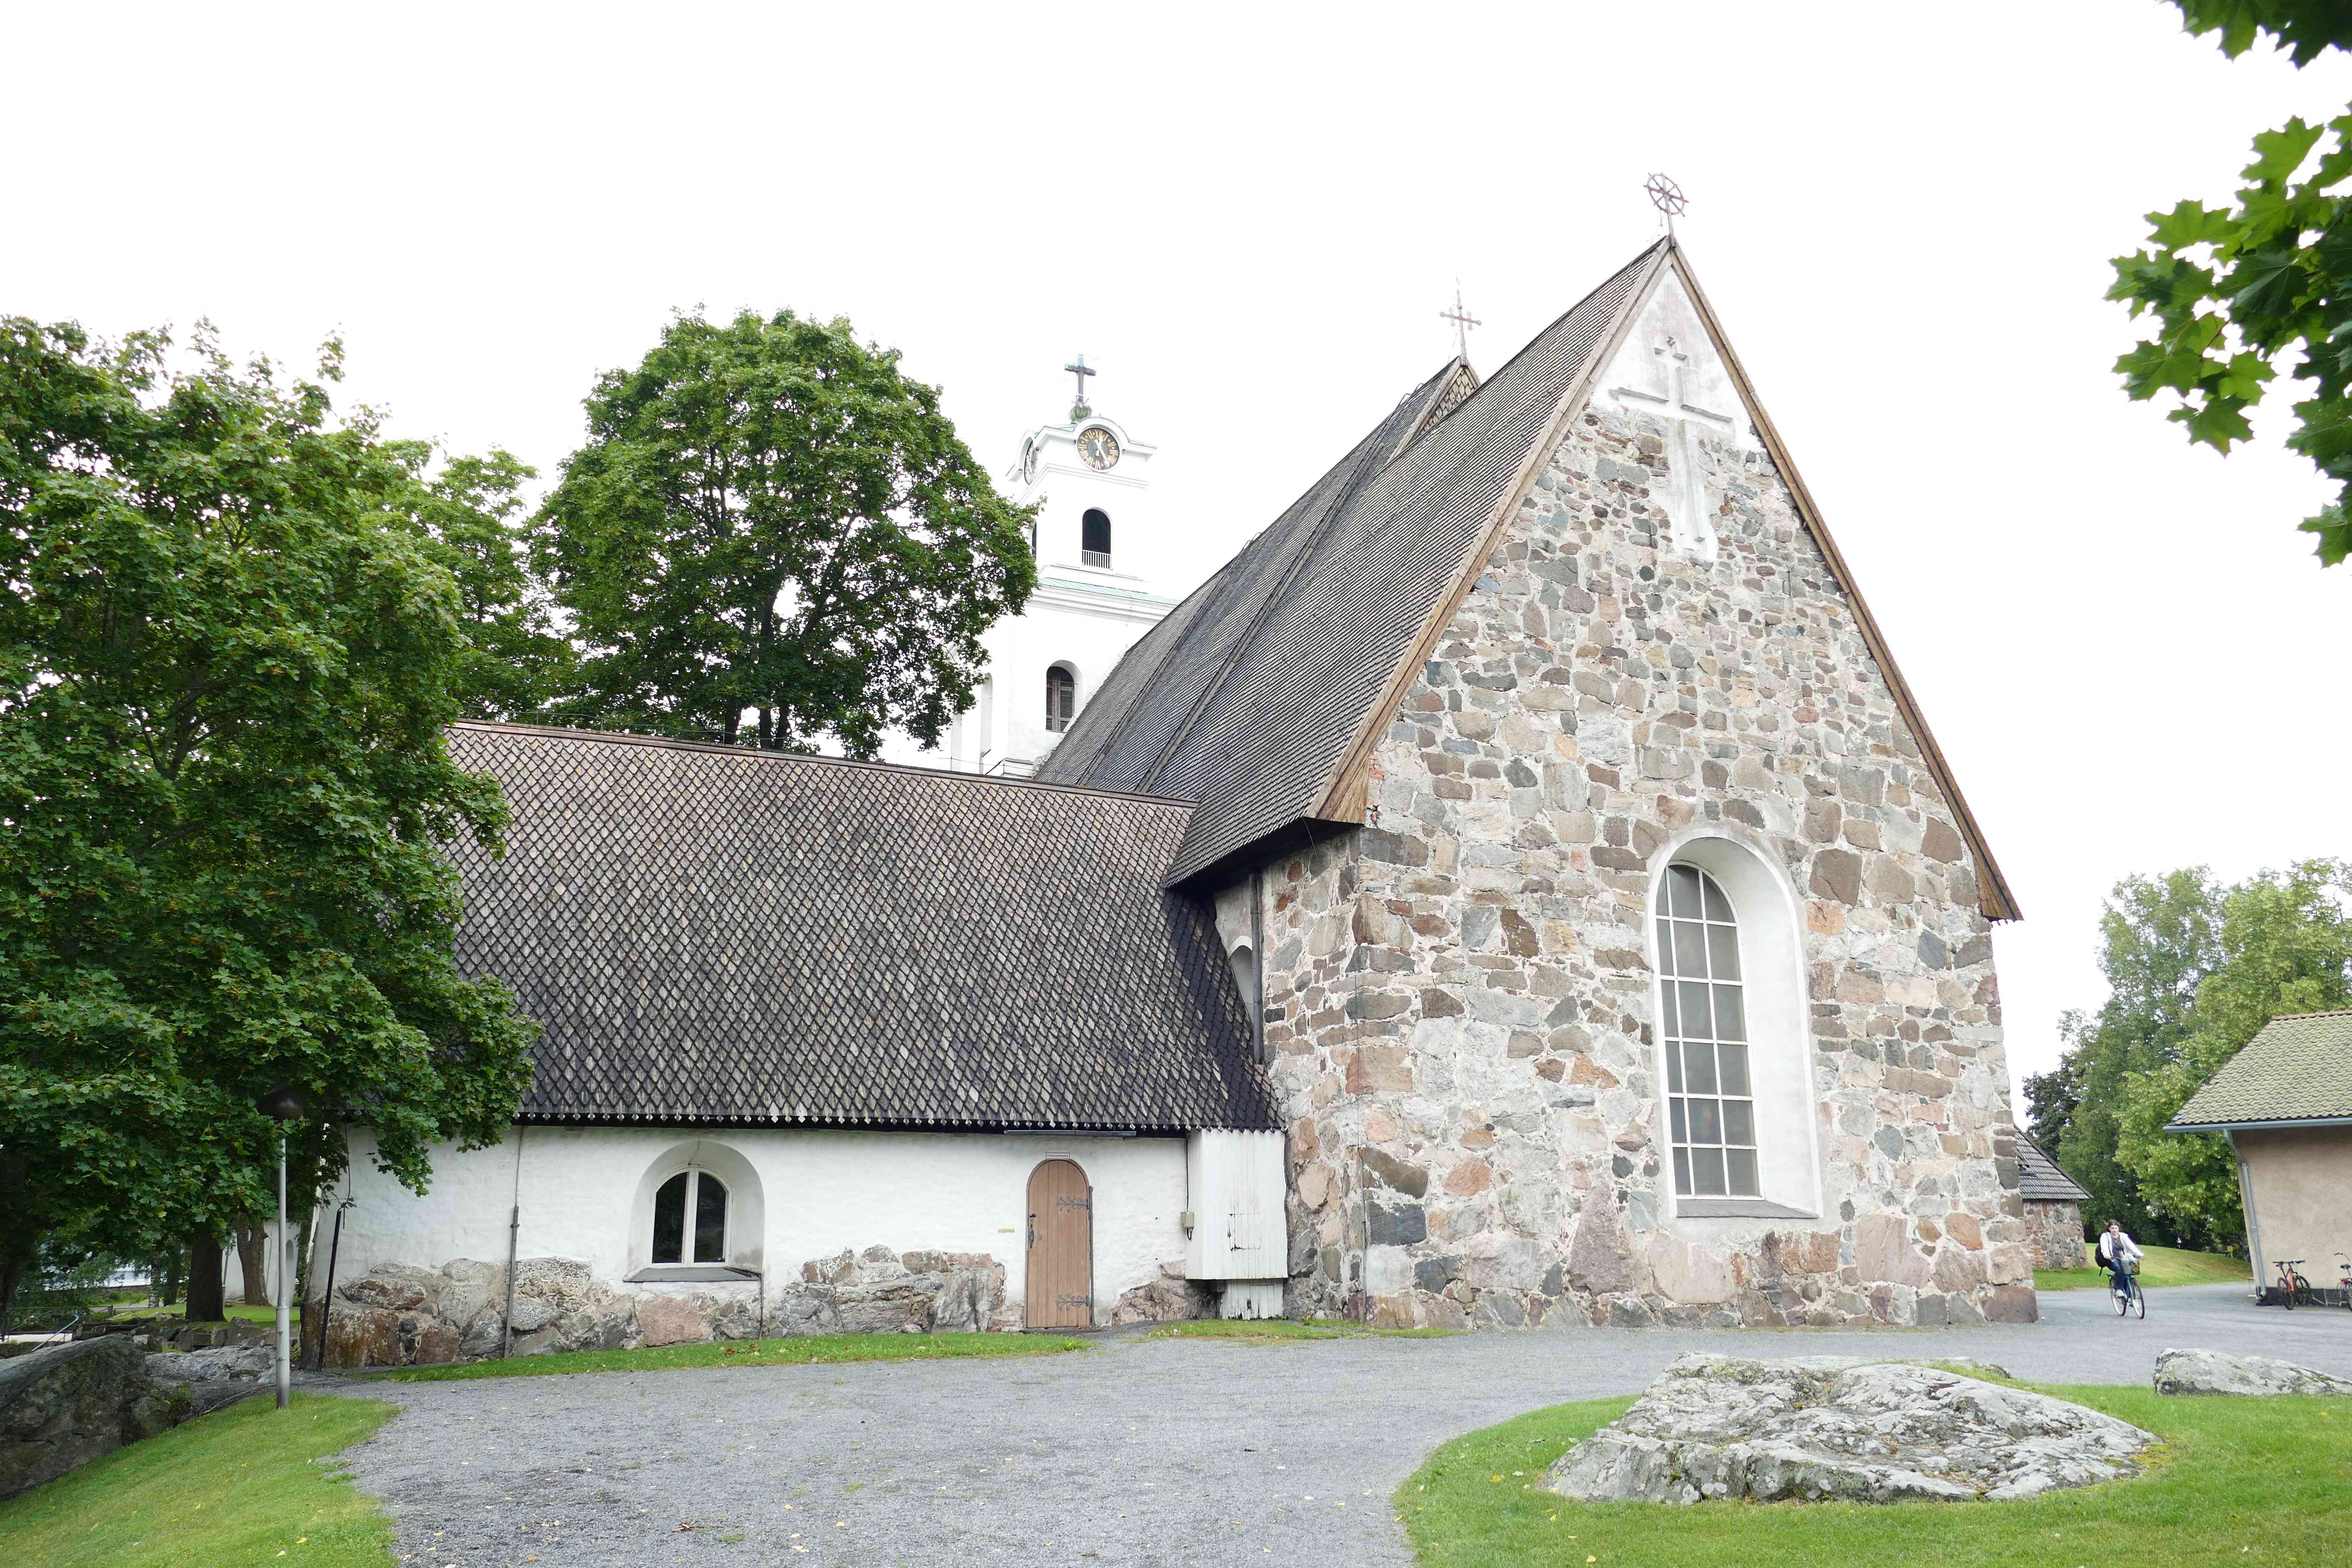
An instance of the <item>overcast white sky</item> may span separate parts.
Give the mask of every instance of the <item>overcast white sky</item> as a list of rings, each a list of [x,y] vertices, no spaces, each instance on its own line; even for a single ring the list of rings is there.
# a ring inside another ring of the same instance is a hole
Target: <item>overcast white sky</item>
[[[301,363],[333,331],[349,347],[348,395],[390,407],[397,432],[509,448],[550,471],[581,435],[580,400],[596,372],[641,356],[673,306],[841,312],[936,384],[974,451],[1001,469],[1025,427],[1060,416],[1073,352],[1101,366],[1095,403],[1158,447],[1161,513],[1195,541],[1201,574],[1263,524],[1451,348],[1439,311],[1458,275],[1475,314],[1473,361],[1491,369],[1655,234],[1641,180],[1663,168],[1691,195],[1682,232],[1697,268],[1891,639],[2027,912],[1997,938],[2014,1070],[2051,1065],[2059,1010],[2100,1002],[2094,929],[2102,892],[2121,875],[2203,862],[2231,877],[2347,843],[2352,567],[2321,574],[2292,528],[2326,492],[2276,436],[2224,461],[2120,395],[2108,367],[2133,334],[2102,293],[2149,208],[2227,194],[2255,131],[2344,110],[2352,68],[2221,58],[2154,0],[2074,0],[2027,8],[1694,2],[1661,7],[1559,1],[1528,6],[793,6],[13,7],[0,25],[0,139],[19,186],[0,219],[0,308],[111,332],[211,316],[232,345]]]

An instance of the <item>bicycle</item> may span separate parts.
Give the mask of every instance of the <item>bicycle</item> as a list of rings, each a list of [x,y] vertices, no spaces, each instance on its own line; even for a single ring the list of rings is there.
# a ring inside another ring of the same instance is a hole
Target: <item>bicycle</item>
[[[2275,1260],[2280,1278],[2274,1288],[2283,1305],[2290,1311],[2299,1305],[2315,1304],[2313,1289],[2307,1280],[2295,1268],[2304,1259]]]
[[[2138,1265],[2136,1259],[2126,1263],[2124,1270],[2117,1278],[2120,1283],[2111,1282],[2111,1292],[2119,1317],[2130,1316],[2136,1307],[2138,1319],[2145,1320],[2147,1307],[2145,1292],[2137,1279]]]
[[[2352,1310],[2352,1256],[2339,1250],[2338,1254],[2339,1285],[2344,1296],[2344,1304],[2347,1310]]]

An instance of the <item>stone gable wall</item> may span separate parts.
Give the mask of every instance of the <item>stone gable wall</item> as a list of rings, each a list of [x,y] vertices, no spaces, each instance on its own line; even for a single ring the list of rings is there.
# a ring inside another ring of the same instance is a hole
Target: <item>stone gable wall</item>
[[[2080,1268],[2085,1267],[2084,1224],[2079,1202],[2025,1202],[2023,1215],[2033,1267],[2043,1268]]]
[[[1266,867],[1263,881],[1268,1047],[1291,1126],[1293,1310],[1360,1311],[1395,1324],[1965,1322],[2033,1315],[1990,936],[1969,857],[1839,589],[1767,457],[1710,439],[1702,450],[1721,556],[1710,564],[1657,549],[1665,521],[1650,500],[1668,450],[1648,417],[1595,410],[1579,416],[1412,690],[1375,759],[1366,827]],[[1673,1219],[1643,917],[1656,852],[1695,828],[1730,836],[1783,871],[1801,898],[1824,1208],[1818,1220]]]

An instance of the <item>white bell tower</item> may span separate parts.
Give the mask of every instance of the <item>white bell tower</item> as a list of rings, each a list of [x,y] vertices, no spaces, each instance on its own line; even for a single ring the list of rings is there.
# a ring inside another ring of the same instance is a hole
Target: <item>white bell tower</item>
[[[955,720],[944,742],[944,764],[951,770],[1027,776],[1035,769],[1125,652],[1175,605],[1164,581],[1170,551],[1153,510],[1150,468],[1157,448],[1139,442],[1117,421],[1095,412],[1087,396],[1087,382],[1098,373],[1080,357],[1066,369],[1076,377],[1076,394],[1067,422],[1032,430],[1003,482],[1013,500],[1041,503],[1032,535],[1039,582],[1023,614],[999,621],[983,637],[991,662],[973,707]]]

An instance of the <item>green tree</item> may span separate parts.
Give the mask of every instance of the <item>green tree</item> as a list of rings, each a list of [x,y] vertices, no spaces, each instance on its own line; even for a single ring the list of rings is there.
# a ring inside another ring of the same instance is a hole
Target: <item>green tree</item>
[[[319,382],[282,384],[266,361],[235,367],[200,330],[193,362],[176,370],[159,334],[107,346],[71,327],[0,319],[0,1314],[33,1259],[95,1250],[154,1256],[271,1206],[277,1128],[254,1110],[257,1094],[281,1080],[305,1090],[314,1113],[292,1131],[298,1190],[341,1170],[344,1117],[373,1125],[383,1166],[421,1190],[436,1140],[479,1146],[504,1134],[527,1081],[532,1028],[496,981],[460,977],[451,960],[459,889],[441,847],[466,834],[495,846],[505,811],[495,783],[451,763],[442,730],[461,712],[467,645],[457,588],[428,538],[423,448],[383,440],[370,416],[338,421]]]
[[[858,343],[849,325],[745,312],[722,324],[681,315],[635,369],[604,374],[587,401],[591,438],[571,457],[535,522],[536,558],[585,645],[571,718],[690,739],[793,751],[830,734],[854,756],[872,756],[887,729],[901,726],[928,744],[972,698],[985,628],[1024,605],[1035,577],[1024,534],[1029,512],[1001,499],[940,412],[936,390],[901,375],[897,353]]]
[[[2183,199],[2169,213],[2150,213],[2150,247],[2115,260],[2116,280],[2107,295],[2154,319],[2155,335],[2116,361],[2132,399],[2179,395],[2169,417],[2185,425],[2190,439],[2225,452],[2252,434],[2247,414],[2280,373],[2314,381],[2314,395],[2293,405],[2297,423],[2286,443],[2338,484],[2337,498],[2300,527],[2315,534],[2322,565],[2336,565],[2352,549],[2352,112],[2317,127],[2297,119],[2257,136],[2234,205],[2217,208]],[[2266,35],[2304,66],[2329,47],[2352,50],[2352,8],[2336,0],[2175,0],[2191,34],[2218,33],[2224,54],[2235,58]]]
[[[2189,1098],[2276,1016],[2352,1006],[2352,864],[2317,858],[2297,864],[2284,873],[2263,873],[2230,889],[2221,901],[2221,960],[2198,989],[2186,1034],[2162,1059],[2125,1076],[2116,1158],[2132,1174],[2144,1199],[2179,1234],[2198,1247],[2242,1248],[2244,1237],[2235,1160],[2220,1134],[2170,1134],[2162,1131]]]
[[[2027,1084],[2036,1139],[2092,1196],[2084,1218],[2096,1226],[2116,1218],[2137,1236],[2168,1240],[2172,1232],[2144,1203],[2136,1177],[2116,1157],[2125,1083],[2131,1074],[2165,1062],[2189,1031],[2189,1016],[2200,983],[2219,960],[2219,891],[2206,869],[2198,867],[2153,878],[2135,876],[2119,882],[2111,892],[2101,919],[2101,966],[2110,994],[2095,1017],[2070,1011],[2060,1023],[2065,1044],[2060,1068]]]
[[[527,721],[544,718],[572,679],[577,661],[572,646],[554,626],[552,597],[530,568],[529,534],[522,519],[522,487],[536,472],[503,449],[486,457],[454,457],[432,479],[416,512],[423,531],[457,586],[459,619],[468,643],[458,680],[467,718]]]

